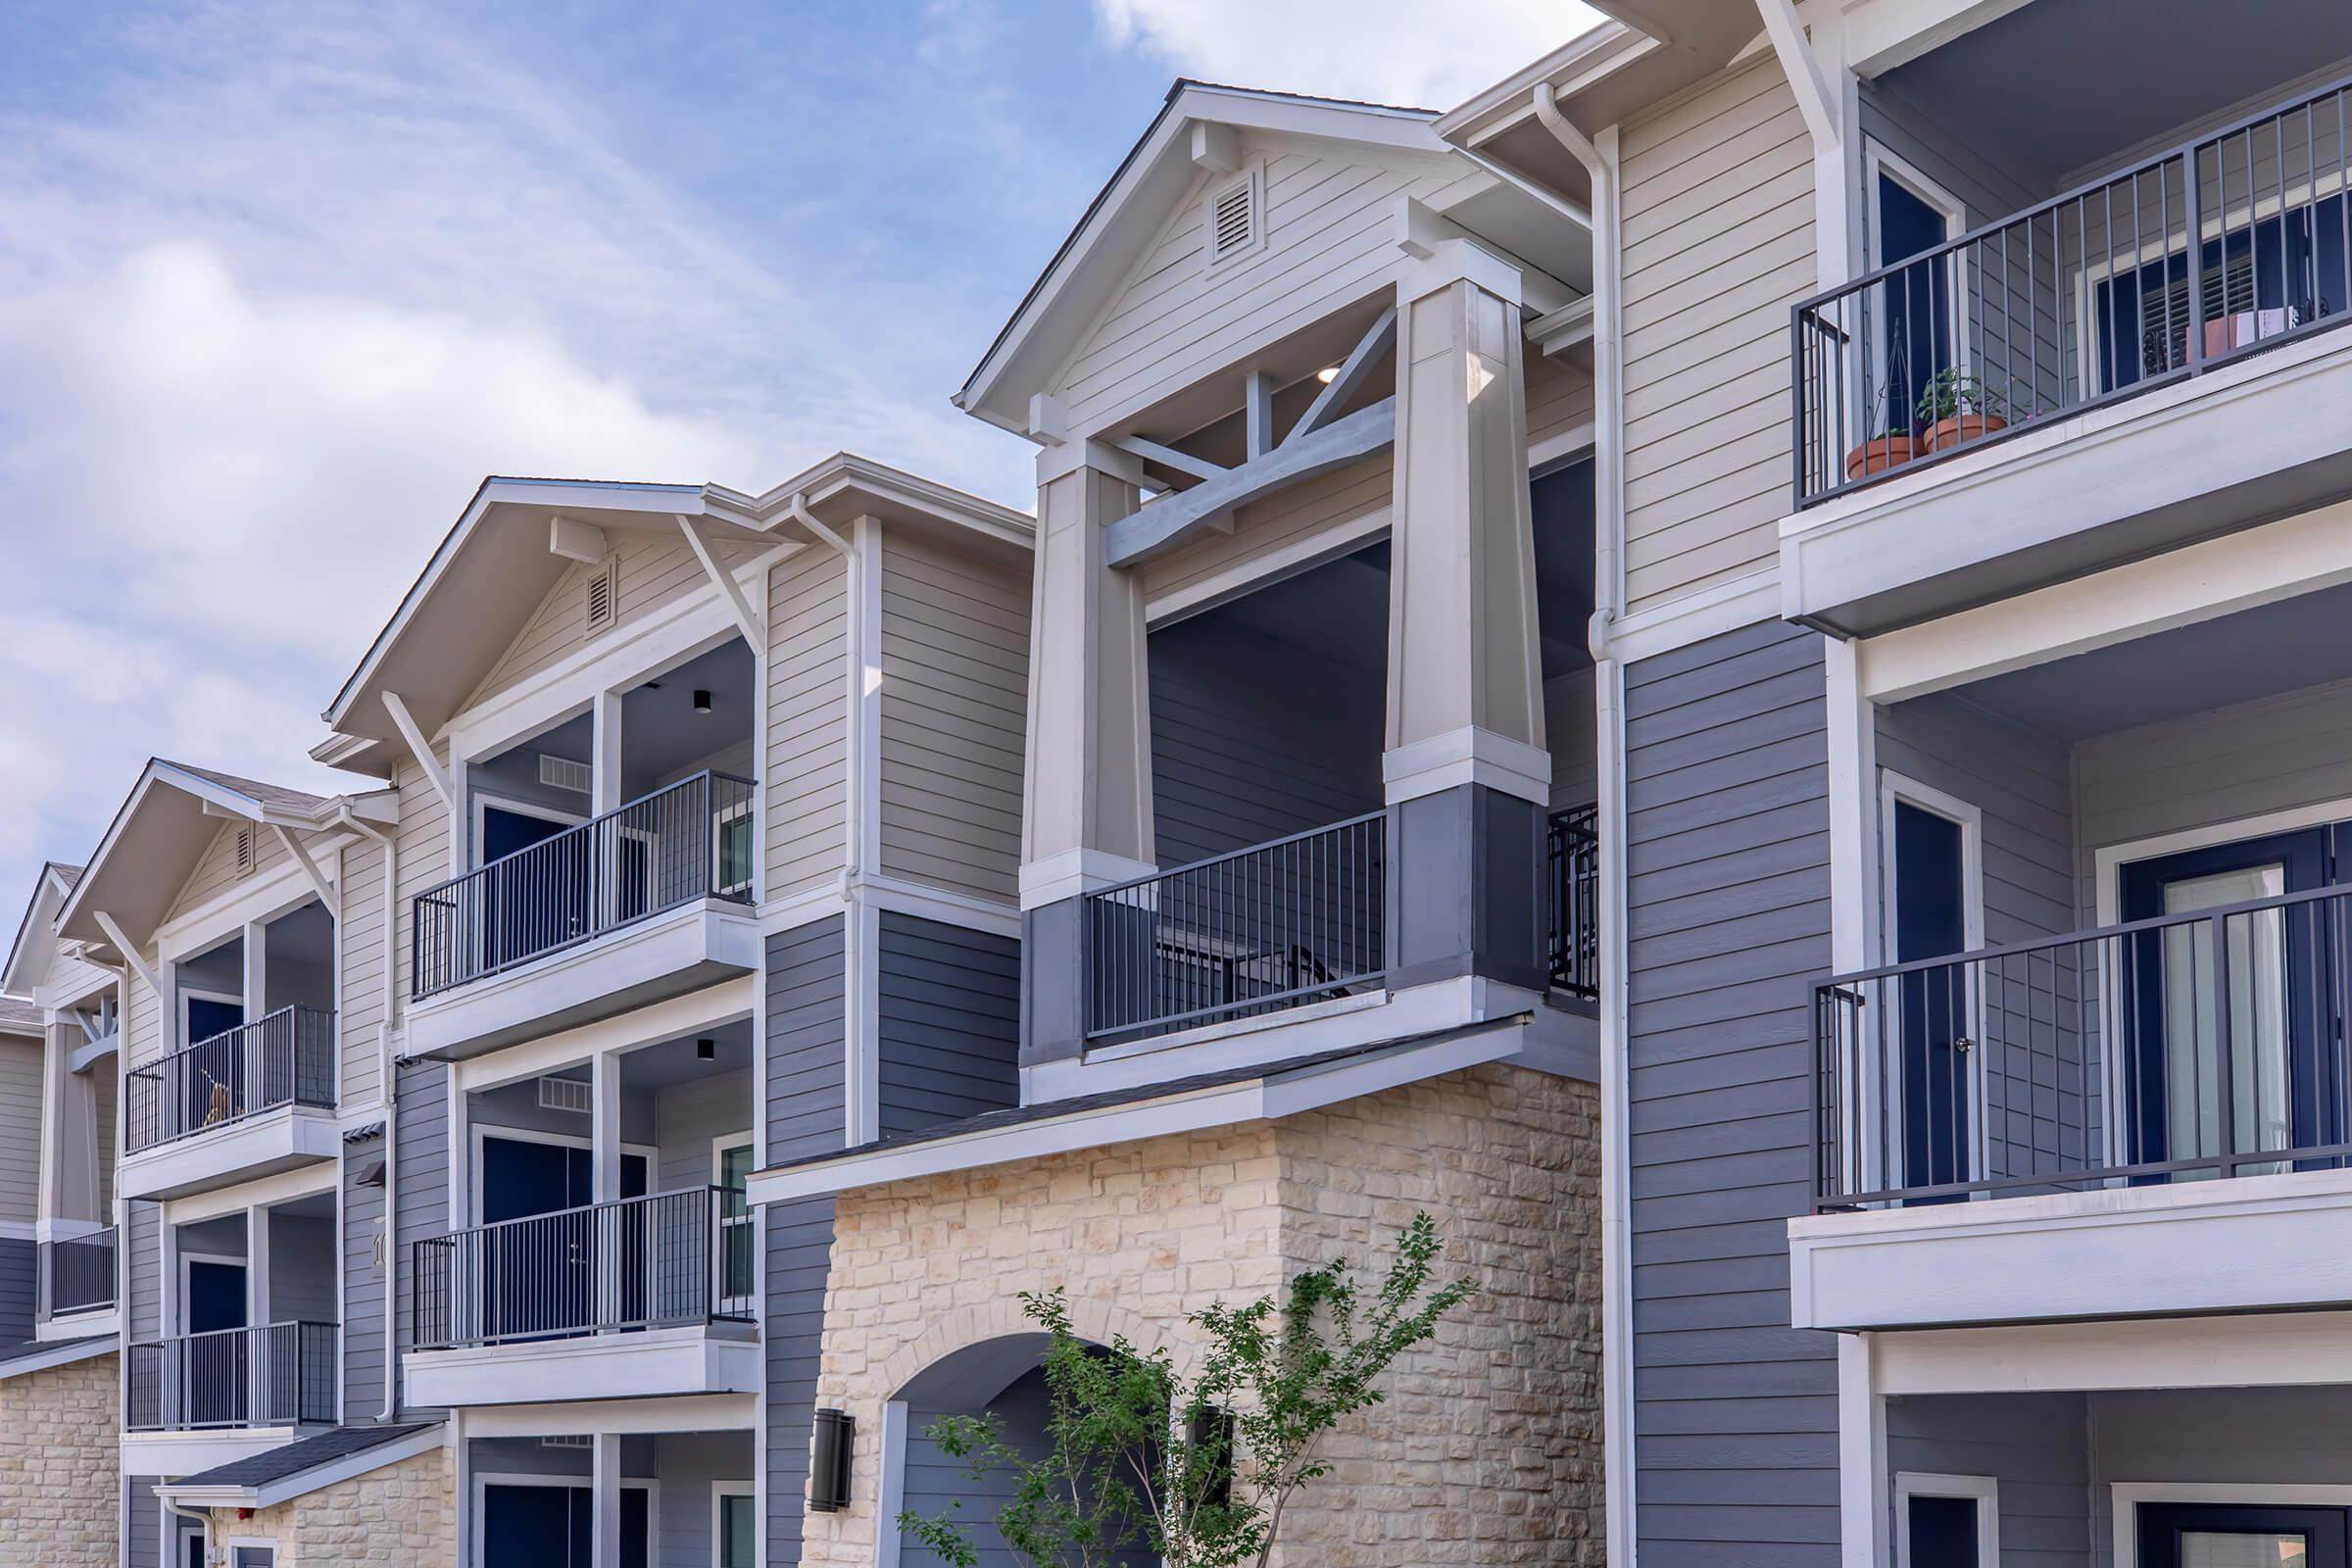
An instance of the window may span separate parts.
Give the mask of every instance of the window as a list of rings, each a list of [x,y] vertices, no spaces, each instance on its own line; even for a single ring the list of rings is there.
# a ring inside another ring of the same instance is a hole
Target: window
[[[230,1568],[275,1568],[274,1544],[243,1543],[231,1543],[229,1561]]]
[[[756,1293],[756,1231],[747,1196],[748,1176],[754,1165],[754,1149],[747,1136],[722,1141],[714,1152],[714,1180],[720,1191],[720,1293],[729,1302],[748,1301]]]
[[[753,887],[755,836],[752,805],[748,800],[724,807],[714,813],[713,842],[714,867],[714,891],[723,896],[748,896]]]
[[[1883,298],[1875,312],[1879,372],[1871,376],[1869,418],[1887,433],[1910,430],[1917,421],[1920,404],[1939,375],[1965,368],[1952,262],[1948,258],[1922,262],[1890,276],[1881,287]],[[1868,147],[1867,186],[1872,268],[1887,268],[1936,249],[1964,231],[1966,216],[1958,200],[1907,164],[1874,143]]]
[[[1900,1115],[1899,1169],[1886,1173],[1903,1187],[1945,1186],[1980,1178],[1983,1053],[1976,1051],[1978,999],[1963,970],[1945,967],[1912,971],[1896,983],[1894,1013],[1880,1026],[1893,1033],[1885,1056],[1888,1096]],[[1889,772],[1884,777],[1883,813],[1886,958],[1902,964],[1954,956],[1983,945],[1982,813],[1973,805]]]
[[[1903,1473],[1895,1476],[1895,1531],[1896,1568],[1999,1568],[1998,1483],[1994,1477]]]
[[[757,1561],[757,1526],[756,1497],[749,1483],[724,1482],[715,1484],[713,1544],[713,1568],[753,1568]]]

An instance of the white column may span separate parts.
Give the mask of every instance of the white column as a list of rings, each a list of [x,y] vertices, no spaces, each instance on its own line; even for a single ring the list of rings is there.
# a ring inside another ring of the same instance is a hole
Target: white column
[[[40,1146],[37,1176],[35,1221],[48,1221],[65,1215],[69,1202],[69,1166],[66,1135],[67,1059],[74,1040],[79,1037],[78,1025],[51,1023],[45,1028],[42,1070]]]
[[[245,1021],[252,1022],[269,1012],[267,938],[268,926],[264,921],[246,923],[242,931],[242,994]]]
[[[1397,391],[1393,501],[1389,680],[1385,772],[1391,805],[1474,781],[1546,806],[1550,788],[1544,723],[1534,559],[1526,462],[1526,424],[1517,271],[1464,239],[1441,240],[1398,286]]]
[[[1841,1539],[1841,1568],[1886,1568],[1894,1560],[1889,1550],[1889,1509],[1885,1422],[1885,1397],[1876,1391],[1872,1336],[1848,1333],[1838,1338],[1838,1394]]]
[[[270,1208],[257,1205],[246,1208],[247,1252],[248,1322],[254,1326],[262,1326],[271,1322]]]
[[[1136,510],[1141,467],[1130,456],[1092,442],[1074,439],[1046,449],[1038,458],[1039,522],[1033,590],[1022,883],[1024,908],[1056,902],[1104,883],[1150,872],[1154,860],[1145,614],[1141,582],[1134,573],[1110,568],[1104,557],[1103,528]]]
[[[595,1568],[618,1568],[621,1560],[621,1510],[620,1506],[621,1438],[616,1434],[599,1434],[593,1439],[592,1479],[593,1544],[592,1561]]]
[[[592,1060],[592,1190],[595,1202],[615,1201],[620,1196],[620,1101],[621,1059],[617,1053],[599,1053]]]
[[[592,710],[592,813],[600,816],[617,808],[622,803],[622,697],[614,692],[600,692],[595,699]]]

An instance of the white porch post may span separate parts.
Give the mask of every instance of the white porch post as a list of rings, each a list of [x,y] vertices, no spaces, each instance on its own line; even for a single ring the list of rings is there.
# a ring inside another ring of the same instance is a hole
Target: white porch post
[[[1550,763],[1545,747],[1528,476],[1518,271],[1463,238],[1441,240],[1398,286],[1397,383],[1385,777],[1390,805],[1474,781],[1544,806],[1548,804]]]
[[[1039,514],[1034,584],[1021,893],[1024,908],[1053,903],[1111,881],[1150,872],[1154,858],[1145,614],[1141,583],[1134,573],[1111,568],[1105,560],[1103,529],[1136,510],[1142,466],[1133,457],[1098,443],[1073,439],[1047,448],[1038,458]]]
[[[592,711],[592,814],[601,815],[616,808],[622,802],[622,696],[610,691],[597,693]]]
[[[1876,1389],[1873,1338],[1867,1334],[1844,1334],[1838,1338],[1838,1381],[1841,1568],[1886,1568],[1893,1560],[1889,1547],[1889,1513],[1884,1396]]]
[[[269,1012],[268,990],[267,923],[253,920],[242,927],[242,1003],[245,1022],[252,1022]]]
[[[621,1061],[617,1053],[603,1052],[592,1058],[592,1200],[602,1203],[620,1198],[620,1105],[619,1101]]]
[[[595,1435],[592,1449],[592,1561],[595,1568],[619,1568],[621,1557],[621,1437],[613,1432]]]

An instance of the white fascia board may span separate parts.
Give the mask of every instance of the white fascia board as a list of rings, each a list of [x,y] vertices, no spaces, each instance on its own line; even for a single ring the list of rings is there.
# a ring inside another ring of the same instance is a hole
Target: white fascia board
[[[448,1441],[445,1427],[436,1425],[256,1487],[157,1485],[156,1494],[169,1503],[195,1508],[237,1507],[255,1509],[272,1506],[444,1446]]]
[[[821,1196],[893,1182],[1293,1115],[1514,1054],[1525,1019],[1512,1018],[1441,1041],[1286,1071],[1277,1068],[1258,1078],[1179,1094],[1083,1109],[1018,1124],[751,1175],[747,1188],[756,1204]]]
[[[796,496],[811,509],[849,491],[864,491],[943,520],[1028,550],[1034,547],[1035,519],[1031,514],[916,474],[847,452],[837,453],[765,492],[749,505],[770,529],[784,520],[790,502]]]
[[[89,1341],[58,1344],[46,1350],[24,1354],[0,1365],[0,1382],[114,1353],[119,1349],[119,1341],[113,1337]]]

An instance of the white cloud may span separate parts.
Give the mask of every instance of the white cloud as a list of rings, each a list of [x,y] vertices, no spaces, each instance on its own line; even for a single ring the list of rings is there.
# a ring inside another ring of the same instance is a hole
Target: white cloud
[[[1145,49],[1181,74],[1223,83],[1445,110],[1560,45],[1600,19],[1574,0],[1473,0],[1468,5],[1431,6],[1424,0],[1093,0],[1098,21],[1113,46]]]

